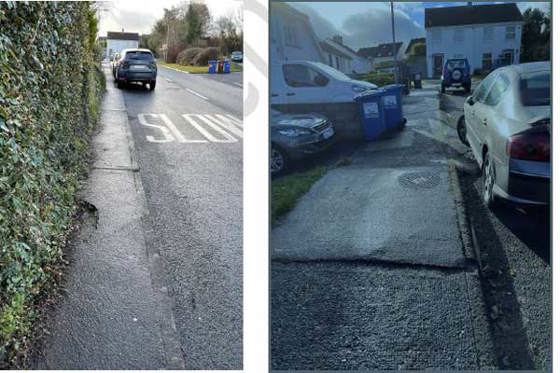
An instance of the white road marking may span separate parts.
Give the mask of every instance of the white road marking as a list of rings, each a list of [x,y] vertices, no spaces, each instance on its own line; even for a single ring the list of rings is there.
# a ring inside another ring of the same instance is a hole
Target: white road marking
[[[228,114],[226,114],[226,117],[230,118],[234,124],[241,128],[243,128],[243,124],[241,120],[237,118],[232,115]],[[218,114],[217,116],[221,117],[219,116],[222,116]]]
[[[186,90],[192,94],[193,94],[205,100],[208,100],[208,98],[188,88],[185,88]]]
[[[175,136],[180,143],[205,143],[208,141],[204,140],[190,140],[186,139],[183,135],[177,128],[171,120],[164,114],[160,114],[160,116],[165,124]]]
[[[166,81],[170,83],[174,82],[173,81],[172,79],[166,78]]]
[[[138,118],[141,125],[158,129],[162,132],[163,138],[156,139],[154,136],[148,135],[146,137],[149,142],[159,143],[163,143],[170,142],[174,141],[174,138],[166,127],[164,126],[153,124],[147,122],[146,117],[147,116],[157,117],[159,115],[150,113],[146,114],[138,114]]]
[[[243,84],[237,82],[233,82],[233,84],[241,88],[243,88]]]
[[[221,115],[214,115],[216,116],[209,115],[205,115],[205,116],[208,120],[212,121],[219,126],[239,137],[241,138],[243,137],[243,133],[240,129],[235,126],[231,120]],[[222,119],[221,121],[218,119]]]
[[[210,141],[213,142],[220,142],[220,141],[207,131],[199,124],[192,118],[190,118],[194,115],[184,114],[183,113],[182,117],[186,120],[195,128],[205,137]]]
[[[171,67],[160,65],[158,63],[158,67],[161,67],[169,69],[180,72],[187,74],[191,74],[187,71],[180,70],[172,67]]]
[[[197,114],[192,115],[198,118],[204,122],[210,127],[214,129],[217,132],[221,134],[224,138],[225,139],[219,139],[214,142],[237,142],[237,139],[223,129],[222,127],[215,124],[203,115]]]

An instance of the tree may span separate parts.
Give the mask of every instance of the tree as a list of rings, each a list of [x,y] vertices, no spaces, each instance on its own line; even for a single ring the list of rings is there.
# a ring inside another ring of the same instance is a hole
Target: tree
[[[550,60],[550,10],[546,13],[537,8],[528,8],[523,14],[524,23],[523,28],[521,44],[521,49],[520,62],[526,62]]]
[[[202,2],[192,2],[188,4],[183,24],[184,30],[184,42],[188,45],[195,45],[199,40],[207,35],[211,21],[211,18],[209,10],[206,4]]]
[[[219,17],[216,21],[214,27],[220,41],[220,45],[224,53],[229,53],[235,50],[242,50],[243,43],[242,24],[242,17],[240,12]]]

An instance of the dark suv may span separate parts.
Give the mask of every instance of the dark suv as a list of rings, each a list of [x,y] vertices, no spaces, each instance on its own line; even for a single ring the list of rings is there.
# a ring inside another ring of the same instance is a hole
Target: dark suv
[[[448,59],[445,63],[442,75],[441,90],[444,94],[447,87],[463,87],[468,94],[471,90],[471,80],[470,67],[469,63],[467,59]]]
[[[151,51],[147,49],[125,49],[120,54],[120,58],[116,65],[116,78],[119,88],[123,88],[127,83],[136,82],[142,83],[145,86],[149,84],[150,90],[154,90],[156,85],[157,71],[157,65],[154,57]]]

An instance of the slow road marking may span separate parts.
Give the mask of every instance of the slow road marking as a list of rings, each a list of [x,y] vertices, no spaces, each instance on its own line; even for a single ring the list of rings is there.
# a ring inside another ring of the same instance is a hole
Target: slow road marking
[[[150,113],[142,113],[138,115],[139,124],[149,128],[153,131],[159,132],[157,136],[153,134],[145,136],[147,141],[153,143],[166,143],[170,142],[189,143],[231,143],[238,142],[238,138],[243,138],[242,123],[238,118],[228,114],[224,115],[220,114],[183,114],[182,117],[185,121],[184,125],[188,125],[189,128],[194,128],[199,135],[194,137],[203,137],[203,139],[197,138],[189,138],[185,133],[190,131],[181,131],[173,121],[165,114]]]

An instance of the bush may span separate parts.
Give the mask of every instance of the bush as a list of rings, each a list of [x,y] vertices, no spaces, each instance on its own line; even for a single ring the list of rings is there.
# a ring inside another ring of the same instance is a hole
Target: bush
[[[394,74],[392,73],[380,72],[373,72],[375,73],[364,74],[356,79],[361,80],[369,82],[375,84],[380,87],[386,85],[395,83],[394,82]]]
[[[194,65],[194,61],[195,59],[203,50],[202,48],[194,47],[193,48],[189,48],[185,49],[178,54],[176,61],[177,64],[186,65]]]
[[[24,346],[34,318],[34,303],[51,279],[61,261],[62,252],[76,207],[76,193],[88,167],[88,144],[95,123],[100,113],[100,100],[104,85],[104,76],[94,56],[99,54],[95,39],[97,31],[96,14],[91,2],[0,2],[0,120],[0,368],[6,361],[17,366],[16,356]]]
[[[219,48],[215,47],[210,47],[206,48],[196,56],[193,62],[193,65],[199,66],[203,66],[207,65],[209,60],[214,60],[219,58],[221,54]]]

